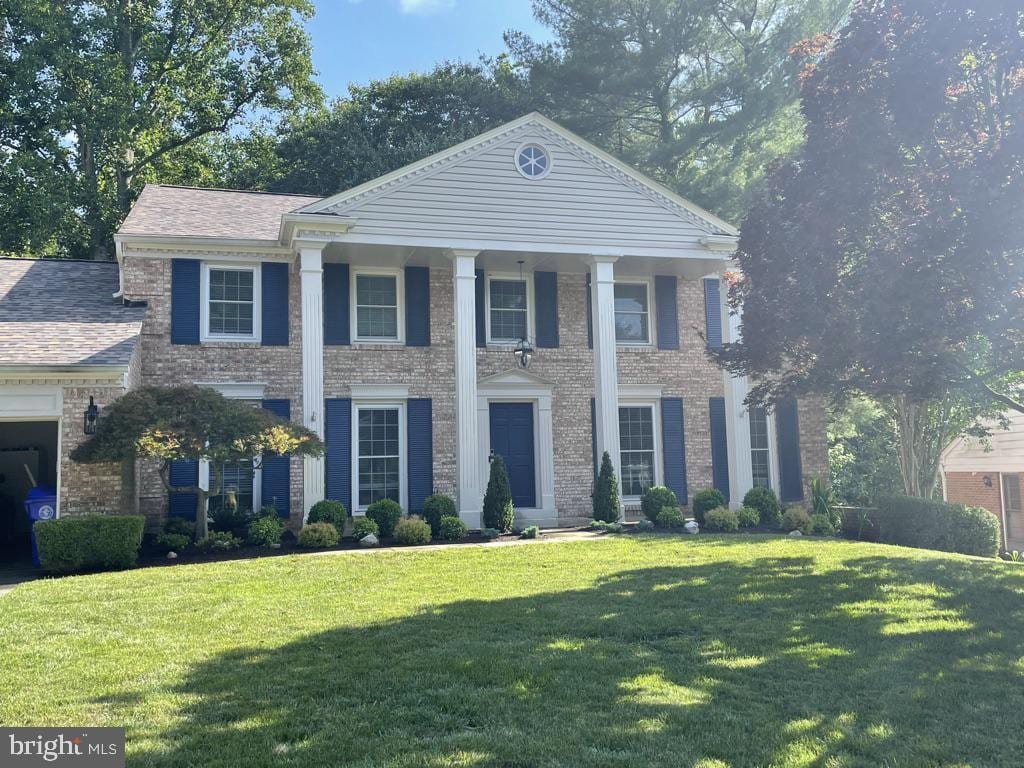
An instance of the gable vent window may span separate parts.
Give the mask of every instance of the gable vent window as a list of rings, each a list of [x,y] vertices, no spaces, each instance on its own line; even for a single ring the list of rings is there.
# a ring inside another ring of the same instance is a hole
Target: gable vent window
[[[548,174],[551,168],[551,159],[547,151],[541,146],[534,144],[526,144],[517,149],[515,156],[515,164],[520,173],[526,178],[535,180],[542,178]]]

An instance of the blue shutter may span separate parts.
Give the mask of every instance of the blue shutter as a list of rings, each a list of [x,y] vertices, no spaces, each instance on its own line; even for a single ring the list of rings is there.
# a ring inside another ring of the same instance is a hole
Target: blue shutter
[[[172,487],[187,486],[198,486],[199,478],[199,462],[195,460],[177,460],[171,462],[169,474],[169,483]],[[194,521],[196,517],[196,513],[198,498],[195,492],[170,492],[169,497],[169,507],[168,511],[170,516],[179,517]]]
[[[596,403],[595,398],[590,398],[591,429],[592,459],[595,484],[599,473],[599,465],[597,453],[596,430]]]
[[[485,272],[482,270],[475,270],[476,281],[475,284],[475,311],[476,333],[476,346],[481,348],[486,346],[486,340],[485,297],[486,285]]]
[[[678,309],[677,305],[676,276],[655,276],[655,304],[657,328],[657,344],[659,349],[676,350],[680,349],[679,340]]]
[[[721,397],[712,397],[709,402],[713,486],[723,494],[728,502],[730,498],[730,483],[728,461],[728,444],[727,440],[725,399]]]
[[[661,405],[664,469],[665,486],[672,490],[683,505],[688,504],[688,494],[686,468],[683,402],[682,398],[662,398]]]
[[[706,326],[706,343],[709,348],[718,349],[722,347],[723,341],[721,306],[720,281],[715,278],[705,278],[704,283]]]
[[[557,272],[534,272],[534,298],[536,306],[536,340],[538,348],[557,348],[559,343],[558,297]]]
[[[419,347],[430,346],[431,341],[430,326],[430,303],[429,268],[408,266],[405,269],[405,307],[406,345]]]
[[[588,348],[593,348],[593,327],[591,277],[589,271],[586,277],[586,315]]]
[[[411,513],[419,513],[423,511],[425,499],[433,493],[432,403],[431,399],[408,399],[407,404],[407,434],[408,506]]]
[[[328,499],[342,502],[350,513],[352,508],[351,491],[352,461],[351,452],[351,416],[352,404],[350,399],[327,399],[325,405],[326,471],[326,495]]]
[[[286,456],[265,456],[262,462],[262,478],[261,485],[262,505],[273,505],[281,518],[290,518],[291,483],[290,478],[290,458]],[[290,421],[290,401],[286,399],[271,399],[262,401],[262,407],[282,419]]]
[[[775,412],[776,429],[779,454],[780,488],[780,497],[783,502],[794,502],[803,500],[804,496],[802,477],[802,468],[800,452],[800,428],[797,402],[795,398],[789,398],[777,404]]]
[[[262,346],[287,346],[289,342],[289,265],[285,263],[265,262],[261,264],[262,324],[261,342]]]
[[[200,274],[201,264],[198,260],[184,259],[173,259],[171,265],[171,344],[198,345],[200,341]]]
[[[323,266],[323,290],[324,344],[329,345],[350,345],[350,277],[348,264],[326,263]]]

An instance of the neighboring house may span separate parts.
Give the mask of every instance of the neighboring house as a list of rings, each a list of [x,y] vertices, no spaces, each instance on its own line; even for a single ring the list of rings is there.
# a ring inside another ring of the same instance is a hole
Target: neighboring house
[[[116,236],[123,299],[146,310],[114,306],[114,265],[14,263],[15,271],[77,270],[76,285],[31,312],[78,323],[64,297],[89,290],[129,336],[108,341],[120,351],[119,387],[98,379],[87,386],[56,377],[38,406],[21,399],[23,390],[0,384],[0,418],[39,419],[63,415],[60,473],[62,513],[125,508],[120,499],[131,495],[147,517],[192,513],[192,498],[167,496],[152,465],[142,466],[131,488],[112,482],[106,500],[85,491],[94,468],[69,467],[66,450],[81,439],[81,412],[89,395],[105,406],[128,385],[207,385],[300,422],[322,435],[328,447],[324,458],[291,459],[254,471],[251,466],[227,467],[225,475],[245,505],[273,504],[297,526],[312,503],[328,496],[358,513],[375,499],[390,496],[414,512],[433,491],[452,494],[467,524],[478,528],[490,450],[505,456],[520,523],[569,524],[588,518],[596,457],[610,452],[628,508],[650,484],[668,484],[686,504],[696,490],[718,486],[735,507],[753,484],[773,486],[786,501],[801,501],[808,479],[827,473],[824,410],[818,402],[788,403],[773,414],[744,411],[745,381],[725,376],[706,353],[734,336],[739,321],[724,308],[724,281],[737,241],[737,230],[536,113],[388,175],[328,198],[147,185]],[[176,482],[206,481],[207,468],[180,461],[173,470]],[[534,351],[529,368],[521,367],[513,350],[524,338]],[[57,330],[52,344],[79,346]],[[17,344],[5,362],[20,365]]]
[[[1022,507],[1022,493],[1024,489],[1024,414],[1009,411],[1010,429],[997,430],[985,441],[969,437],[956,438],[942,453],[940,459],[944,497],[947,501],[983,507],[995,514],[1001,520],[1004,545],[1007,550],[1024,550],[1024,511]]]

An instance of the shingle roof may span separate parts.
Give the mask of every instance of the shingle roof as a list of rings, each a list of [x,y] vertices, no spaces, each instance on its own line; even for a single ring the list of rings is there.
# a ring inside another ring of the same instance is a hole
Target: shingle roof
[[[0,366],[33,366],[127,365],[138,340],[146,308],[126,308],[111,297],[119,288],[117,263],[55,260],[0,259]]]
[[[119,229],[119,234],[130,234],[229,238],[277,241],[282,215],[312,204],[322,198],[309,196],[170,186],[150,184],[145,186],[134,206]]]

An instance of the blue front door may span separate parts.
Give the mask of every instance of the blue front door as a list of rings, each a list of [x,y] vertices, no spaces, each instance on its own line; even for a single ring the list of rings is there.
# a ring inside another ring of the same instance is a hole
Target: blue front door
[[[507,466],[512,493],[513,505],[518,508],[536,508],[533,408],[532,403],[491,403],[490,408],[490,430],[491,450],[502,456]]]

